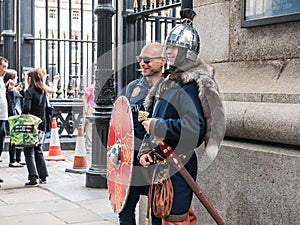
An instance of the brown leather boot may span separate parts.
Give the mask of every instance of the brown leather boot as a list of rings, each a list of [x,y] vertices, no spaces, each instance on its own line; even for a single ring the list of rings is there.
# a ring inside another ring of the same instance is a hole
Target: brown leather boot
[[[197,218],[193,210],[192,209],[191,207],[189,210],[189,212],[187,218],[183,221],[173,222],[162,220],[162,225],[196,225],[197,221]]]

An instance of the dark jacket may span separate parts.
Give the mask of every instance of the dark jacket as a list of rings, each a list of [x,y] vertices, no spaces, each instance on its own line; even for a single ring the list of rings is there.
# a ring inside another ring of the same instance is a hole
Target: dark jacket
[[[145,109],[143,105],[144,101],[149,89],[149,85],[145,77],[140,78],[142,79],[138,79],[133,81],[129,83],[126,89],[126,96],[128,99],[131,105],[132,112],[134,125],[134,133],[135,137],[141,140],[143,140],[144,136],[146,132],[140,121],[138,121],[138,112],[140,111],[144,111]],[[136,144],[138,145],[135,145],[135,150],[139,150],[140,146],[140,144]]]
[[[21,112],[17,112],[16,114],[16,106],[18,103],[17,101],[19,100],[20,107],[21,109],[23,105],[22,103],[22,99],[24,96],[24,92],[23,90],[19,92],[15,90],[11,91],[7,91],[6,95],[8,106],[8,116],[12,116],[18,114],[22,113]],[[16,97],[15,92],[18,92],[19,97]]]
[[[12,116],[14,115],[13,111],[14,113],[14,95],[13,91],[7,91],[6,94],[7,103],[8,111],[8,116]]]
[[[149,89],[149,85],[145,77],[140,78],[142,79],[137,79],[129,83],[126,89],[126,96],[128,99],[130,103],[132,111],[133,118],[134,134],[134,164],[135,166],[139,166],[140,164],[138,159],[137,158],[138,152],[143,139],[146,132],[140,121],[138,121],[138,115],[139,111],[144,111],[145,109],[143,105],[144,101]]]
[[[24,102],[23,113],[26,114],[28,113],[34,115],[38,117],[42,120],[42,123],[40,124],[38,129],[44,131],[46,130],[47,123],[46,116],[46,93],[35,89],[34,88],[30,88],[25,91],[24,100]]]
[[[204,140],[206,122],[204,118],[201,103],[198,97],[198,88],[196,82],[192,82],[183,86],[176,86],[164,94],[164,96],[157,105],[156,109],[152,116],[156,120],[152,134],[159,137],[164,137],[165,141],[174,149],[176,149],[177,154],[188,153],[201,144]]]
[[[197,146],[205,139],[205,150],[208,154],[211,161],[215,158],[225,133],[225,114],[222,100],[217,83],[214,79],[214,71],[212,67],[204,62],[200,60],[181,68],[184,73],[179,71],[175,71],[163,81],[154,85],[150,90],[145,99],[145,105],[146,111],[151,105],[155,105],[152,88],[155,94],[155,99],[163,102],[157,105],[157,111],[160,107],[160,112],[155,112],[152,117],[154,118],[150,125],[150,133],[154,136],[158,136],[170,142],[169,144],[179,150],[178,154],[195,144],[197,142]],[[183,137],[187,145],[176,146],[183,141],[177,142],[176,140],[182,132],[181,140]],[[196,124],[201,125],[200,130],[199,137],[191,141],[190,135],[194,136],[199,128]],[[197,119],[191,119],[198,113],[199,115],[199,123],[197,121]],[[176,120],[176,113],[178,113],[180,120]],[[197,126],[194,131],[190,128]],[[169,118],[169,120],[164,121],[164,118]],[[158,92],[155,90],[159,86]],[[148,153],[142,151],[141,154]],[[203,126],[205,129],[203,134]],[[198,111],[195,115],[195,110]],[[196,122],[194,125],[192,121]]]

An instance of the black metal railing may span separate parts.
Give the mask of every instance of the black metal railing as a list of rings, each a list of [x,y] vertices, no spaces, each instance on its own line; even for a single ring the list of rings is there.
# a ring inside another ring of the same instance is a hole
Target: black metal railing
[[[44,51],[48,52],[44,60],[48,66],[46,69],[49,75],[48,79],[52,83],[54,75],[59,74],[60,76],[60,82],[59,80],[57,88],[56,97],[54,94],[53,98],[81,98],[83,94],[84,88],[89,84],[93,83],[94,77],[95,65],[92,60],[94,57],[96,40],[88,40],[88,35],[86,40],[79,40],[77,36],[74,37],[74,39],[65,39],[67,38],[60,39],[52,37],[52,38],[25,36],[23,41],[35,41],[35,43],[39,43],[39,51],[40,55],[45,55]],[[69,55],[69,52],[66,46],[68,45],[72,47],[71,55]],[[55,50],[58,46],[62,47],[58,55]],[[43,59],[40,59],[39,66],[43,68]],[[67,72],[70,64],[74,67],[70,70],[72,71]],[[55,59],[63,57],[63,59],[56,63]],[[46,48],[42,47],[46,45]],[[85,62],[82,60],[85,58]],[[70,58],[70,61],[66,60]],[[86,80],[83,80],[85,76]],[[84,72],[82,71],[87,70]]]
[[[56,94],[51,95],[51,103],[54,107],[55,111],[55,116],[57,119],[57,123],[59,127],[59,133],[61,137],[73,137],[77,132],[78,123],[82,123],[82,106],[83,108],[82,98],[86,84],[94,82],[94,62],[86,60],[84,65],[82,58],[93,59],[92,53],[96,41],[88,40],[88,36],[85,40],[79,40],[77,36],[72,39],[66,39],[65,34],[63,39],[59,39],[54,37],[48,38],[41,37],[35,37],[27,36],[23,39],[28,42],[33,41],[39,45],[39,54],[48,56],[44,60],[48,66],[47,72],[49,72],[48,81],[52,83],[54,75],[58,74],[60,75],[60,79],[57,84],[56,90],[57,88]],[[55,64],[55,60],[57,57],[56,53],[57,46],[61,46],[60,56],[65,59]],[[67,72],[70,63],[74,66],[72,72],[68,74]],[[67,46],[72,46],[71,57],[69,53]],[[40,68],[45,64],[40,58]],[[49,54],[45,54],[44,51],[48,51]],[[82,73],[85,67],[86,73]],[[49,46],[44,49],[43,46]],[[85,45],[85,49],[81,48]],[[61,71],[57,69],[61,67]],[[71,58],[71,61],[66,60]],[[84,49],[85,52],[81,51]]]
[[[56,93],[51,95],[51,102],[55,109],[55,115],[59,129],[59,133],[61,137],[67,137],[71,138],[77,134],[77,130],[78,124],[83,122],[82,115],[82,106],[83,108],[82,98],[85,88],[94,83],[96,64],[96,55],[95,24],[96,22],[94,13],[95,5],[95,0],[87,1],[82,0],[75,3],[72,1],[65,1],[57,0],[55,4],[52,1],[46,0],[45,5],[43,16],[45,16],[45,25],[38,24],[42,27],[34,34],[23,34],[24,43],[33,45],[35,50],[34,55],[35,55],[32,67],[40,67],[45,69],[49,75],[47,79],[47,83],[53,82],[54,75],[60,74],[60,79],[55,88],[57,89]],[[40,16],[37,8],[35,11],[35,17]]]
[[[124,39],[122,43],[126,43],[129,47],[124,47],[123,53],[125,56],[123,62],[117,62],[120,64],[124,65],[122,72],[118,72],[117,79],[119,83],[118,86],[124,87],[131,81],[140,77],[141,76],[138,63],[133,64],[135,55],[139,54],[142,47],[148,42],[158,42],[163,43],[168,33],[176,24],[180,22],[179,13],[183,3],[179,0],[135,0],[125,4],[124,8],[123,17],[125,22],[122,28],[126,31],[123,36]]]

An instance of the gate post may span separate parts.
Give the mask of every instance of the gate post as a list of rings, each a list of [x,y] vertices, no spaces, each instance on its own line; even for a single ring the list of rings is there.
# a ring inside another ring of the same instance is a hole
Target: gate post
[[[19,26],[18,31],[18,47],[21,48],[17,51],[19,59],[17,59],[18,65],[17,64],[20,77],[25,67],[29,68],[35,66],[34,62],[35,56],[38,53],[34,51],[34,42],[29,40],[25,40],[25,38],[34,36],[34,27],[35,15],[34,0],[17,0],[19,1],[18,10],[19,8],[18,23]]]
[[[89,119],[93,121],[92,152],[91,166],[86,173],[86,187],[97,188],[107,188],[106,167],[107,143],[109,122],[113,105],[115,99],[114,82],[112,66],[112,17],[115,13],[115,10],[112,6],[112,0],[98,0],[98,4],[94,12],[97,16],[98,20],[97,35],[97,68],[95,72],[95,95],[94,99],[95,103],[95,112],[91,118]]]
[[[3,56],[8,59],[10,68],[15,68],[16,64],[15,56],[14,51],[15,48],[14,43],[15,34],[14,29],[14,1],[12,0],[7,0],[9,1],[4,1],[4,3],[3,7],[5,11],[4,12],[4,17],[3,15],[4,20],[4,24],[3,31],[1,31],[1,35],[3,38],[3,45],[4,47],[3,52]]]

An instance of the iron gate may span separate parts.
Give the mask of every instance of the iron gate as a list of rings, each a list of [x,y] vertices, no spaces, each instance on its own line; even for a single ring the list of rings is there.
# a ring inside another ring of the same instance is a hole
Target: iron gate
[[[183,7],[192,7],[190,1],[170,0],[132,0],[130,1],[125,1],[121,4],[116,3],[116,35],[115,33],[116,41],[116,74],[115,78],[116,80],[118,93],[122,92],[125,86],[131,81],[141,76],[139,66],[135,61],[135,56],[140,53],[141,48],[148,42],[158,42],[163,43],[170,29],[180,22],[179,15],[179,10]]]
[[[129,82],[141,76],[139,66],[135,61],[135,57],[147,42],[163,42],[169,30],[179,22],[178,13],[181,8],[192,7],[192,0],[132,0],[124,1],[98,0],[98,5],[96,6],[95,0],[79,0],[75,1],[69,0],[9,0],[0,2],[0,29],[1,33],[0,48],[0,54],[8,58],[10,62],[10,67],[15,69],[19,72],[19,76],[31,67],[42,67],[48,70],[50,82],[58,72],[61,78],[57,88],[57,93],[53,97],[52,102],[55,108],[61,135],[72,137],[82,119],[81,111],[82,105],[81,99],[84,89],[87,85],[96,81],[97,71],[106,70],[105,65],[97,67],[99,60],[97,55],[112,47],[112,78],[98,88],[95,99],[96,104],[100,106],[111,105],[115,95],[119,95]],[[112,5],[111,16],[114,21],[110,24],[106,24],[109,19],[102,23],[102,19],[107,19],[105,15],[97,15],[96,11],[104,11]],[[105,37],[111,35],[100,29],[111,25],[114,32],[111,39]],[[111,96],[107,97],[108,92]]]

